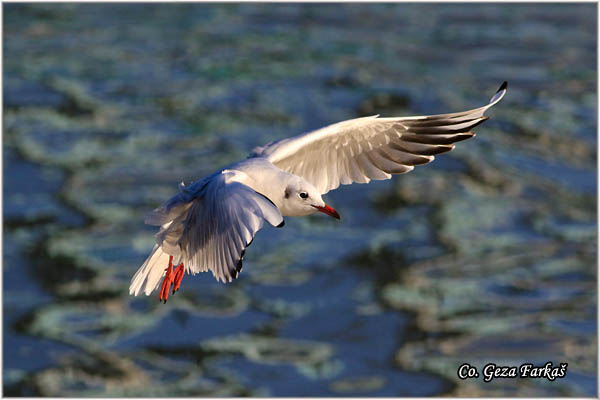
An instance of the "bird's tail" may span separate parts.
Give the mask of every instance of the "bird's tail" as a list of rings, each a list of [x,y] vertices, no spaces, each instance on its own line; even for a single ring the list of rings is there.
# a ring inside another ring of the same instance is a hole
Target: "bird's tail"
[[[143,291],[146,295],[150,295],[157,287],[164,273],[169,261],[169,254],[165,253],[157,243],[144,263],[133,276],[129,290],[129,293],[136,296]]]
[[[168,264],[170,255],[174,256],[177,265],[179,261],[183,261],[183,255],[180,250],[179,241],[184,230],[184,224],[194,199],[205,185],[206,179],[197,182],[187,188],[182,182],[179,186],[179,192],[164,204],[154,210],[145,217],[145,223],[152,225],[160,226],[160,230],[156,235],[157,243],[144,263],[138,270],[132,278],[129,293],[136,296],[141,292],[150,295],[158,286]]]

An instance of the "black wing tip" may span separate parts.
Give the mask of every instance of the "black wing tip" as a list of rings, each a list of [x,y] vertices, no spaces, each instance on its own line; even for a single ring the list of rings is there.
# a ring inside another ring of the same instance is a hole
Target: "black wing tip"
[[[282,221],[279,225],[275,226],[278,228],[282,228],[285,224],[285,222],[283,219]]]
[[[507,89],[507,81],[504,81],[500,87],[497,91],[496,93],[498,93],[506,89]]]

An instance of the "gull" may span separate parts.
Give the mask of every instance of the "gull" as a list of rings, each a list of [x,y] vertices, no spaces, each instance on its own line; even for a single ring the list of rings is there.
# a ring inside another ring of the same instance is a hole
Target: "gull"
[[[435,155],[447,152],[454,148],[454,143],[474,137],[473,128],[488,119],[483,113],[504,98],[508,85],[504,82],[487,105],[467,111],[438,115],[382,118],[377,115],[347,120],[304,134],[272,142],[254,149],[247,159],[229,166],[187,186],[181,183],[177,194],[147,215],[144,222],[160,227],[156,237],[156,242],[149,256],[132,278],[129,293],[136,296],[142,292],[149,296],[163,279],[158,300],[166,303],[171,287],[173,295],[178,290],[185,272],[192,275],[210,270],[217,281],[230,282],[238,277],[242,270],[242,263],[246,250],[265,221],[276,227],[284,227],[284,216],[304,216],[319,212],[340,219],[338,212],[324,202],[321,196],[342,185],[388,179],[393,175],[411,172],[415,166],[432,162]]]

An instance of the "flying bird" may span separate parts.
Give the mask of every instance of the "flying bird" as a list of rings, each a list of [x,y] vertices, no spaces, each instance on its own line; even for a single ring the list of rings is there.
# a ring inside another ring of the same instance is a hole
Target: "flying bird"
[[[338,212],[324,202],[321,196],[343,184],[367,183],[371,180],[389,179],[392,175],[410,172],[415,166],[430,163],[436,155],[452,150],[455,143],[475,136],[473,128],[488,119],[484,113],[504,97],[508,85],[504,82],[486,106],[457,113],[423,116],[381,118],[377,115],[347,120],[310,132],[273,142],[254,149],[247,159],[233,164],[187,186],[181,183],[177,194],[146,216],[145,223],[160,227],[156,237],[156,243],[149,256],[133,277],[129,291],[136,296],[142,292],[149,295],[157,288],[162,278],[159,300],[166,302],[171,288],[173,294],[179,289],[184,274],[210,271],[218,281],[229,282],[237,278],[242,270],[242,261],[246,250],[265,221],[276,227],[284,227],[284,216],[304,216],[319,212],[340,219]]]

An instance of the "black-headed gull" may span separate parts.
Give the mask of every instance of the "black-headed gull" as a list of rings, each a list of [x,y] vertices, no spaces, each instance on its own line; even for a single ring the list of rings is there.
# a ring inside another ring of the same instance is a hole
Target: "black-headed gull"
[[[484,112],[502,99],[508,84],[504,82],[486,106],[463,112],[426,116],[383,118],[372,116],[343,121],[312,132],[273,142],[253,150],[248,159],[231,165],[186,187],[182,182],[177,194],[146,217],[145,223],[160,226],[155,245],[150,255],[133,277],[130,286],[130,294],[137,295],[143,291],[147,296],[156,289],[164,275],[159,298],[166,302],[172,284],[174,293],[178,290],[185,271],[192,274],[210,270],[218,281],[229,282],[238,277],[246,249],[265,220],[277,228],[284,225],[283,216],[305,216],[319,211],[340,220],[339,214],[324,202],[321,196],[342,184],[367,183],[371,180],[389,179],[392,175],[410,172],[415,166],[431,162],[435,155],[452,150],[455,143],[475,136],[471,129],[486,120]]]

